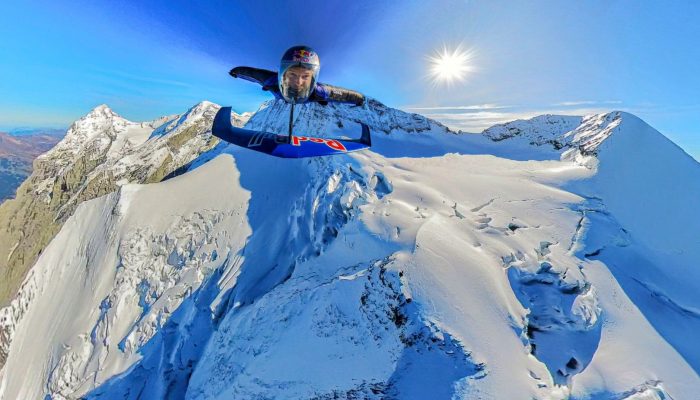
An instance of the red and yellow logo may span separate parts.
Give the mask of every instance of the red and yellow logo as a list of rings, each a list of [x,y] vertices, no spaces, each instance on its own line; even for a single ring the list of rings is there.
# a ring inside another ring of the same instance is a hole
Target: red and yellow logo
[[[295,50],[293,56],[293,60],[299,62],[310,62],[310,59],[314,57],[315,53],[311,51],[307,50]]]

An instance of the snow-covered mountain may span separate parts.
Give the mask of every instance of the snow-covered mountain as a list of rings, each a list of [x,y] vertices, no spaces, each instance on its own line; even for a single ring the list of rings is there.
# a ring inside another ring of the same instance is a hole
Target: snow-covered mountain
[[[219,142],[208,133],[213,117],[219,107],[209,102],[202,102],[181,115],[160,118],[154,121],[135,123],[121,117],[103,104],[70,126],[65,136],[56,146],[36,159],[33,174],[18,188],[16,198],[5,202],[0,207],[0,305],[6,306],[15,297],[10,318],[0,324],[0,352],[0,368],[4,363],[8,344],[14,320],[18,320],[23,313],[25,301],[15,296],[23,280],[31,287],[31,281],[25,279],[28,270],[79,204],[115,191],[123,184],[157,182],[170,175],[179,173],[180,169]],[[249,116],[234,116],[234,123],[241,126]]]
[[[208,398],[525,399],[693,399],[700,388],[700,347],[692,334],[700,325],[697,234],[700,222],[691,208],[700,196],[700,165],[667,139],[633,115],[618,112],[580,117],[547,116],[496,126],[479,135],[457,134],[427,118],[394,110],[372,100],[367,107],[308,105],[298,111],[297,130],[322,136],[338,130],[349,134],[357,121],[368,121],[374,131],[372,150],[344,156],[299,160],[278,159],[223,143],[191,153],[184,173],[156,174],[159,179],[124,180],[103,195],[82,199],[64,195],[61,208],[73,211],[29,271],[15,300],[0,312],[7,351],[0,377],[0,398],[107,399]],[[135,143],[125,139],[120,122],[107,129],[95,122],[95,130],[115,133],[113,149],[144,148],[144,153],[100,157],[93,170],[126,171],[148,177],[143,162],[160,158],[156,144],[167,128],[138,134]],[[288,117],[284,103],[268,102],[249,119],[247,128],[285,131]],[[77,147],[104,149],[106,141],[87,127],[64,152],[57,147],[54,154],[68,154]],[[65,171],[75,164],[56,160],[55,169]],[[210,141],[206,131],[193,140]]]

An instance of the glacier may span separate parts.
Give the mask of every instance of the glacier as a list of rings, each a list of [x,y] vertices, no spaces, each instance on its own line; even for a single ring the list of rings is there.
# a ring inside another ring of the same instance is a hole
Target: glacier
[[[80,203],[28,272],[13,303],[0,310],[1,337],[7,344],[6,361],[0,371],[0,399],[105,399],[352,398],[375,399],[691,399],[700,390],[700,347],[692,334],[700,327],[697,267],[700,221],[693,208],[700,195],[700,165],[674,144],[634,115],[618,112],[576,117],[547,115],[495,126],[479,134],[457,133],[430,119],[390,108],[372,99],[366,107],[308,105],[297,113],[296,129],[319,136],[364,121],[374,129],[372,151],[310,160],[278,159],[224,143],[212,144],[206,128],[179,154],[185,166],[155,182],[121,181],[113,192]],[[210,118],[219,106],[205,102],[180,116],[113,132],[113,154],[98,168],[113,171],[145,170],[174,129],[193,116]],[[288,111],[282,102],[270,101],[237,123],[252,130],[285,131]],[[80,152],[93,139],[88,128],[81,136],[71,135],[65,151]],[[97,108],[90,119],[110,111]]]

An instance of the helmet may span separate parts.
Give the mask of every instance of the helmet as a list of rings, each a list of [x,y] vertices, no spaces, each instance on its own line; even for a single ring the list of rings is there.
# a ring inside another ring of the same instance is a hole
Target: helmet
[[[295,46],[288,49],[284,54],[281,59],[278,77],[280,93],[287,102],[294,103],[304,102],[308,98],[315,87],[316,82],[320,68],[320,61],[316,52],[308,46]]]

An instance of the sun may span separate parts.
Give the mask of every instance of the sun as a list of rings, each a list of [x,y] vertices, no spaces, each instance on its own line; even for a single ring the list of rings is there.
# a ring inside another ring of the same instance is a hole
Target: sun
[[[430,64],[430,68],[429,72],[434,83],[439,84],[441,83],[449,85],[458,82],[464,81],[468,73],[472,71],[472,67],[470,63],[472,57],[470,52],[462,49],[460,45],[453,50],[448,49],[445,45],[441,50],[436,51],[434,55],[428,57]]]

